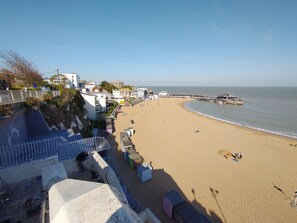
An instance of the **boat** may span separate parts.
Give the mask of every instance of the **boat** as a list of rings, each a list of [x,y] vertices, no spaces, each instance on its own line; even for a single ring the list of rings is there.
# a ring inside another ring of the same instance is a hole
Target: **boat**
[[[228,92],[224,92],[223,94],[217,96],[214,100],[215,103],[223,105],[224,104],[238,105],[242,105],[244,104],[242,100],[239,98],[233,95]]]

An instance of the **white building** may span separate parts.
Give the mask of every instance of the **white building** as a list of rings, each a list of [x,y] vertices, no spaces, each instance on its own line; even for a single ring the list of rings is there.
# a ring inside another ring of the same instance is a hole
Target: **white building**
[[[144,98],[145,94],[145,90],[147,93],[147,88],[138,88],[136,89],[138,93],[138,98]]]
[[[50,84],[54,84],[58,85],[62,84],[65,85],[66,88],[73,88],[77,89],[79,88],[80,76],[74,73],[64,73],[62,74],[54,75],[53,77],[49,79],[46,79],[44,80]]]
[[[135,98],[144,98],[145,94],[145,91],[147,91],[147,88],[137,88],[136,90],[132,90],[130,96],[130,97]]]
[[[65,87],[72,88],[78,89],[80,80],[80,76],[75,73],[64,73],[61,75],[63,75],[69,80],[68,85],[68,86]]]
[[[118,99],[124,98],[121,96],[121,94],[120,90],[114,89],[112,91],[113,98]]]
[[[113,98],[118,99],[126,98],[130,98],[131,97],[131,93],[134,94],[131,92],[135,92],[132,90],[128,89],[124,89],[116,90],[118,89],[113,89],[112,94],[113,94]]]
[[[95,82],[92,81],[88,82],[83,86],[90,91],[90,92],[94,90],[92,89],[96,87],[96,86]]]
[[[161,97],[165,97],[169,95],[168,92],[164,91],[160,91],[162,92],[159,92],[159,96]]]
[[[50,84],[60,85],[61,84],[67,86],[68,86],[70,81],[69,81],[67,77],[62,74],[58,74],[60,75],[55,75],[50,78],[50,80],[49,78],[47,82]]]
[[[106,96],[104,93],[98,92],[89,92],[87,93],[85,92],[81,93],[81,94],[85,101],[85,107],[87,111],[87,115],[89,119],[93,120],[97,120],[98,116],[98,114],[105,112],[106,112]]]

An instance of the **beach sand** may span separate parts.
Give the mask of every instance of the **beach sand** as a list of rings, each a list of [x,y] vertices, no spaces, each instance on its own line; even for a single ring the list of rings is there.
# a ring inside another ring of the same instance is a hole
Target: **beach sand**
[[[133,126],[136,132],[131,138],[136,149],[143,157],[146,162],[152,161],[153,169],[153,180],[142,183],[138,180],[135,170],[131,170],[120,152],[116,150],[116,170],[141,206],[150,208],[162,222],[171,222],[162,210],[162,195],[172,189],[178,190],[196,209],[204,214],[213,222],[226,222],[230,223],[245,222],[297,222],[297,209],[291,208],[289,199],[294,200],[294,192],[297,187],[297,148],[289,144],[297,144],[296,140],[266,133],[226,123],[199,115],[183,108],[182,104],[186,99],[171,98],[152,101],[145,101],[133,107],[123,107],[122,109],[127,115],[119,114],[115,124],[114,138],[115,136],[114,151],[119,141],[119,135],[121,131],[129,126]],[[242,152],[244,157],[237,163],[229,153]],[[276,189],[275,184],[282,192]],[[135,122],[131,125],[132,118]]]

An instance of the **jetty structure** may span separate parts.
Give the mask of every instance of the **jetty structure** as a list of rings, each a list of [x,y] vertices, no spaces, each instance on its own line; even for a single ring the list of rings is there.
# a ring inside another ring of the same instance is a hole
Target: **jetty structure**
[[[244,104],[243,100],[233,95],[226,91],[227,92],[225,92],[221,94],[216,97],[209,96],[205,95],[193,94],[169,94],[165,97],[174,97],[179,98],[194,99],[199,101],[203,101],[210,102],[222,105],[226,104],[231,105],[242,105]]]
[[[242,100],[239,98],[233,95],[228,92],[224,92],[224,93],[217,96],[214,100],[215,103],[220,104],[225,104],[238,105],[242,105],[244,104]]]

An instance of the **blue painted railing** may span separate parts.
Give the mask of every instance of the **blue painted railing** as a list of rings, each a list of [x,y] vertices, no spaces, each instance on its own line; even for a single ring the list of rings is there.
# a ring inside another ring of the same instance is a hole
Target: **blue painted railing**
[[[7,167],[35,160],[44,159],[51,156],[57,155],[60,161],[62,161],[76,157],[80,153],[84,151],[88,152],[105,150],[111,148],[108,142],[105,138],[97,137],[82,139],[72,142],[68,142],[59,137],[55,138],[43,139],[30,142],[13,145],[0,147],[0,168]]]

